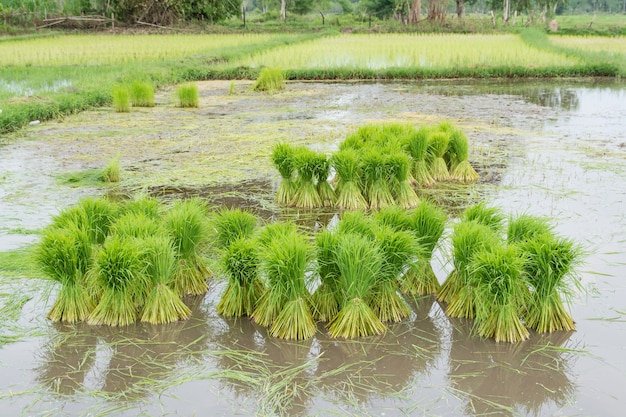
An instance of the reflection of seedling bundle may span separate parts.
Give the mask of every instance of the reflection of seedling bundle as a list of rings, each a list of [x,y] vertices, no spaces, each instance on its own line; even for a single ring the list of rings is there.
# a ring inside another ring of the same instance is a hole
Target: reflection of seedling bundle
[[[339,144],[339,151],[329,157],[302,147],[295,148],[285,144],[275,144],[272,156],[273,163],[283,178],[276,197],[278,203],[311,209],[320,206],[334,206],[341,209],[354,209],[371,208],[375,210],[392,205],[398,205],[408,209],[417,206],[419,202],[415,187],[431,187],[438,181],[455,181],[465,184],[474,183],[479,177],[468,162],[469,146],[467,137],[449,123],[443,123],[437,126],[423,126],[418,129],[409,124],[372,124],[361,127]],[[334,190],[327,181],[332,169],[335,169]],[[446,161],[455,175],[451,177]]]

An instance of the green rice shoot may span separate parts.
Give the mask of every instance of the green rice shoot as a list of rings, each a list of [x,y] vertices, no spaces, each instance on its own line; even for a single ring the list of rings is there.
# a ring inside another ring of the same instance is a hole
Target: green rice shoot
[[[199,97],[198,88],[196,84],[192,83],[186,83],[188,84],[183,84],[177,87],[176,94],[177,92],[178,107],[185,108],[199,108]]]
[[[155,100],[154,96],[155,94],[154,87],[150,84],[146,82],[135,81],[130,85],[129,89],[130,101],[133,107],[155,107]]]

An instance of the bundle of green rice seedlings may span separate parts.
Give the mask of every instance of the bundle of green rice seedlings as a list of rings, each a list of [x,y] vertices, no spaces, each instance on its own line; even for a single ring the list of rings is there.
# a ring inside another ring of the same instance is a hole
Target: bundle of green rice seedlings
[[[376,234],[376,239],[382,259],[382,264],[379,272],[375,277],[374,287],[367,301],[373,311],[382,322],[398,322],[410,315],[410,309],[407,303],[397,292],[399,278],[412,259],[418,247],[415,237],[406,231],[395,231],[389,228],[380,228]]]
[[[97,198],[89,197],[80,200],[77,205],[64,209],[59,215],[55,216],[52,223],[53,227],[57,227],[62,228],[74,226],[78,227],[86,231],[92,244],[102,244],[109,233],[109,228],[119,212],[116,204],[105,198]]]
[[[482,251],[491,251],[504,244],[491,230],[484,226],[479,226],[483,231],[478,230],[474,231],[475,236],[471,236],[466,240],[458,244],[458,251],[455,247],[455,269],[457,273],[455,277],[459,286],[455,294],[450,299],[446,310],[446,314],[451,317],[458,317],[471,319],[475,317],[476,311],[476,304],[475,300],[477,287],[472,279],[470,267],[471,263],[476,255]]]
[[[339,242],[339,234],[325,230],[316,235],[316,250],[317,272],[320,279],[320,284],[316,289],[312,295],[312,303],[314,307],[314,319],[326,322],[333,318],[339,312],[339,286],[338,282],[340,273],[336,262],[335,255]]]
[[[329,332],[332,337],[350,338],[382,334],[386,329],[385,324],[380,320],[367,303],[366,299],[373,289],[376,281],[376,275],[380,273],[383,262],[380,252],[375,242],[357,234],[341,234],[340,241],[335,256],[340,275],[339,284],[342,300],[339,313],[329,322],[328,327]]]
[[[367,209],[367,202],[364,197],[361,190],[361,167],[358,153],[351,149],[345,149],[334,154],[331,159],[332,164],[336,172],[337,177],[337,181],[335,189],[336,195],[336,206],[341,209],[352,210]]]
[[[130,112],[131,105],[130,96],[129,92],[127,87],[123,86],[117,86],[113,88],[112,94],[113,98],[112,101],[113,107],[116,112]]]
[[[295,177],[295,164],[294,166],[295,151],[294,147],[286,143],[278,143],[274,145],[272,152],[272,160],[276,168],[279,172],[282,178],[276,196],[276,201],[280,204],[290,205],[293,202],[296,190]]]
[[[504,224],[505,216],[498,207],[490,207],[482,202],[468,207],[464,211],[460,219],[465,222],[469,222],[473,221],[488,227],[496,233],[496,234],[501,235],[504,229]]]
[[[263,257],[265,272],[274,285],[269,291],[277,294],[268,298],[265,304],[263,296],[253,315],[255,318],[259,309],[266,309],[271,312],[274,317],[271,321],[270,334],[278,338],[299,340],[312,338],[316,331],[316,327],[312,313],[310,296],[305,284],[305,272],[311,253],[307,239],[303,235],[295,233],[289,235],[282,239],[274,239],[264,248]]]
[[[507,229],[507,241],[509,244],[520,243],[527,241],[544,234],[551,234],[553,231],[553,227],[547,219],[535,216],[523,214],[514,218],[510,216]]]
[[[382,138],[386,142],[379,144],[385,146],[399,146],[406,141],[408,137],[415,133],[415,129],[413,125],[408,123],[389,123],[382,125],[381,134]]]
[[[141,241],[139,239],[110,236],[105,242],[96,259],[94,273],[96,281],[102,290],[102,295],[96,307],[87,318],[88,323],[94,325],[124,326],[135,322],[138,315],[138,306],[143,304],[151,283],[146,272],[147,264],[145,260]]]
[[[153,324],[169,323],[189,318],[191,311],[169,285],[175,277],[178,264],[176,253],[171,240],[164,236],[152,235],[140,240],[143,247],[145,260],[147,264],[146,273],[150,282],[150,289],[141,313],[141,321]]]
[[[120,205],[119,210],[120,215],[129,213],[142,214],[154,220],[159,220],[163,211],[163,207],[161,203],[157,198],[151,197],[145,194],[141,194],[130,200],[125,201]]]
[[[381,125],[377,124],[369,124],[360,127],[357,131],[348,135],[339,145],[339,150],[342,151],[346,149],[351,149],[359,152],[368,147],[370,147],[374,144],[379,142],[379,138],[382,133]]]
[[[474,169],[469,162],[469,147],[468,140],[464,133],[457,129],[454,129],[451,134],[447,152],[450,169],[449,169],[451,180],[465,184],[469,184],[475,182],[479,179],[479,175]]]
[[[222,260],[222,266],[228,277],[227,286],[216,308],[218,314],[228,317],[236,317],[251,316],[265,290],[264,284],[259,275],[260,260],[258,254],[258,243],[252,239],[242,237],[231,242],[224,253]]]
[[[391,192],[391,188],[389,170],[387,163],[387,158],[383,156],[377,151],[372,150],[365,153],[362,158],[363,174],[365,181],[366,192],[365,194],[369,204],[370,209],[375,210],[394,205],[395,201]]]
[[[409,209],[417,207],[420,201],[419,198],[408,180],[409,166],[409,160],[407,156],[401,153],[395,153],[387,155],[387,162],[392,180],[393,188],[393,192],[397,205],[405,209]]]
[[[111,225],[110,232],[115,235],[125,237],[146,238],[164,234],[161,224],[156,220],[142,213],[128,213],[123,215],[122,215]]]
[[[292,222],[275,222],[267,224],[259,229],[255,234],[255,238],[261,246],[266,246],[273,240],[277,238],[284,238],[284,237],[297,232],[297,226]]]
[[[322,201],[314,182],[314,177],[317,155],[315,151],[302,147],[297,149],[294,158],[294,163],[297,173],[296,189],[292,203],[294,206],[304,208],[316,208],[322,206]]]
[[[376,233],[378,226],[374,220],[361,211],[352,211],[350,212],[344,212],[342,217],[337,226],[337,232],[340,234],[357,234],[372,240],[376,239]]]
[[[421,127],[406,139],[405,146],[406,152],[411,156],[412,162],[411,172],[414,179],[418,186],[426,187],[430,187],[434,185],[435,181],[430,173],[427,161],[429,145],[429,141],[431,130],[426,127]]]
[[[529,332],[520,319],[523,310],[528,302],[528,287],[523,273],[524,267],[524,262],[515,246],[508,246],[497,246],[488,250],[482,250],[477,253],[469,267],[472,284],[475,292],[474,298],[476,311],[474,328],[480,336],[494,338],[496,342],[506,342],[515,343],[529,338]]]
[[[411,230],[412,225],[411,222],[411,217],[407,211],[398,206],[390,206],[379,211],[373,214],[373,218],[380,226],[387,227],[397,231],[404,230]]]
[[[261,296],[252,314],[254,321],[265,327],[270,327],[285,302],[284,292],[281,289],[282,283],[281,276],[266,268],[261,268],[265,270],[265,290]],[[260,229],[255,235],[255,239],[259,245],[259,255],[263,266],[264,255],[275,241],[287,241],[289,237],[298,233],[296,225],[290,222],[277,222],[268,224]]]
[[[129,94],[130,92],[130,101],[134,107],[154,107],[155,103],[154,93],[155,94],[154,88],[150,83],[136,81],[131,84]]]
[[[282,72],[279,68],[263,68],[252,87],[253,91],[261,91],[271,93],[275,93],[285,88],[285,80],[284,76]]]
[[[573,270],[579,261],[581,250],[571,240],[544,233],[528,240],[521,244],[522,253],[526,261],[524,268],[531,288],[529,302],[523,316],[527,326],[540,333],[553,332],[559,330],[569,331],[576,329],[573,320],[565,308],[562,297],[568,300],[574,295],[574,290],[580,287],[580,282]]]
[[[207,242],[208,230],[205,205],[199,199],[177,200],[163,218],[165,229],[174,244],[179,261],[179,267],[175,278],[172,283],[172,287],[178,295],[192,294],[196,295],[205,293],[208,288],[208,279],[211,274],[200,252]]]
[[[213,218],[212,224],[216,232],[216,244],[220,249],[225,250],[234,242],[240,239],[250,238],[254,233],[259,220],[254,214],[238,209],[223,209],[217,214]]]
[[[401,289],[403,293],[415,296],[420,295],[435,294],[439,291],[441,286],[433,270],[431,263],[433,252],[436,246],[444,232],[447,218],[446,214],[431,203],[423,200],[416,210],[411,214],[409,218],[411,226],[410,229],[415,235],[419,242],[421,249],[417,255],[415,262],[411,263],[409,268],[401,281]]]
[[[449,275],[437,293],[438,300],[450,304],[459,297],[459,292],[465,287],[467,287],[469,277],[467,268],[472,260],[476,253],[490,247],[500,244],[500,240],[489,227],[478,223],[474,221],[463,221],[455,226],[452,234],[453,270]],[[460,311],[454,316],[461,316],[471,318],[474,313],[473,302],[469,298],[472,296],[470,288],[465,288],[467,291],[463,292],[466,297],[457,301],[459,303],[452,312],[456,312],[462,307],[466,307],[467,315]]]
[[[88,234],[82,229],[75,226],[69,226],[64,228],[58,228],[52,227],[45,230],[36,251],[36,259],[43,273],[61,284],[61,288],[53,306],[47,316],[51,321],[72,323],[84,320],[94,307],[94,303],[86,288],[85,276],[92,263],[92,247]]]
[[[450,175],[444,158],[450,138],[448,133],[437,131],[430,134],[429,138],[428,149],[430,163],[429,168],[429,172],[434,180],[439,182],[450,181]]]
[[[314,177],[316,181],[316,187],[323,206],[330,207],[335,206],[336,197],[335,192],[328,181],[330,174],[330,163],[325,154],[317,153],[314,168]]]

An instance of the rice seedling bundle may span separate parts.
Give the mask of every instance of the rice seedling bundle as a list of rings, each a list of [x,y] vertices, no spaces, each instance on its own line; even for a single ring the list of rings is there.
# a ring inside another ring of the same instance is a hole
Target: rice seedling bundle
[[[122,203],[119,208],[120,215],[130,213],[137,214],[141,214],[156,221],[160,220],[163,209],[161,202],[156,198],[145,195],[141,195],[133,199],[129,200]]]
[[[510,244],[521,243],[544,234],[552,234],[553,229],[548,220],[540,217],[523,214],[509,220],[507,230],[507,242]]]
[[[109,233],[109,229],[117,214],[118,208],[116,204],[102,198],[98,199],[89,197],[80,200],[77,205],[65,209],[58,215],[53,218],[52,226],[62,228],[75,226],[84,230],[88,234],[90,241],[94,244],[102,244]]]
[[[306,208],[316,208],[322,206],[322,201],[314,182],[314,176],[317,158],[317,154],[313,151],[307,148],[302,147],[297,149],[294,159],[295,167],[297,171],[296,191],[293,200],[293,205],[297,207]]]
[[[450,136],[448,133],[441,131],[435,131],[429,136],[428,150],[430,163],[429,168],[429,172],[434,180],[443,182],[450,180],[450,176],[444,156],[448,147]]]
[[[184,303],[180,297],[171,287],[172,280],[175,278],[178,265],[177,255],[172,242],[167,236],[148,236],[141,240],[141,245],[143,246],[147,277],[150,282],[150,288],[141,312],[141,321],[153,324],[168,323],[189,318],[191,311]]]
[[[139,81],[135,81],[130,85],[129,92],[131,104],[135,107],[154,107],[155,103],[154,96],[155,93],[154,88],[151,84]]]
[[[432,268],[431,262],[434,249],[439,241],[444,232],[447,218],[444,212],[436,207],[428,201],[422,201],[418,207],[409,217],[410,225],[410,229],[415,235],[419,242],[421,249],[416,255],[416,261],[412,263],[401,281],[401,289],[403,293],[415,296],[417,295],[436,294],[440,289],[440,284]]]
[[[393,186],[395,201],[401,207],[405,209],[409,209],[417,207],[420,201],[417,195],[408,179],[409,169],[409,160],[407,156],[401,153],[394,153],[387,156],[387,161]]]
[[[315,334],[316,328],[312,313],[310,296],[305,284],[305,271],[311,254],[308,242],[305,237],[297,233],[293,233],[281,238],[273,239],[269,244],[263,247],[264,270],[268,278],[269,290],[263,295],[253,315],[256,320],[257,316],[266,323],[271,323],[270,334],[275,337],[299,340],[311,338]]]
[[[278,143],[274,145],[272,152],[272,160],[276,168],[279,172],[282,178],[276,196],[276,200],[278,203],[288,205],[292,203],[294,199],[296,190],[295,177],[295,151],[294,147],[286,143]]]
[[[465,222],[469,222],[473,221],[488,227],[497,234],[500,235],[504,229],[504,224],[505,216],[498,207],[490,207],[483,202],[467,207],[464,211],[460,219]]]
[[[366,299],[373,289],[376,282],[375,278],[380,272],[383,262],[382,257],[376,244],[371,240],[357,234],[346,233],[341,235],[339,244],[335,255],[337,266],[340,272],[340,277],[339,281],[342,301],[339,313],[329,322],[328,327],[329,332],[332,337],[350,338],[369,336],[383,333],[386,329],[385,325],[376,315],[367,303]]]
[[[115,183],[120,182],[121,176],[121,168],[119,158],[114,158],[109,162],[103,171],[101,175],[101,180],[107,183]]]
[[[580,282],[574,272],[574,266],[578,263],[581,251],[571,240],[557,237],[547,232],[529,239],[521,244],[521,250],[526,261],[524,268],[531,288],[530,295],[530,300],[523,315],[524,320],[529,327],[541,333],[551,332],[559,330],[569,331],[575,329],[575,324],[564,306],[562,297],[568,299],[574,294],[574,288],[580,288]]]
[[[258,243],[250,238],[241,237],[230,242],[222,258],[222,266],[228,277],[228,284],[216,308],[218,314],[228,317],[236,317],[251,316],[265,290],[264,284],[259,275],[260,260],[258,253]]]
[[[237,209],[223,209],[215,216],[212,223],[216,233],[215,243],[220,249],[225,250],[229,248],[231,244],[240,239],[250,238],[255,231],[258,221],[256,216],[248,212]]]
[[[341,220],[336,227],[339,234],[356,234],[372,240],[376,239],[376,233],[378,226],[374,220],[361,211],[352,211],[348,212],[344,212]]]
[[[528,286],[523,274],[524,262],[515,246],[497,246],[488,250],[482,250],[476,254],[469,267],[472,283],[475,293],[474,297],[476,312],[474,327],[479,336],[494,338],[496,342],[506,342],[515,343],[529,338],[529,332],[520,319],[523,310],[528,303]]]
[[[330,174],[330,163],[326,155],[317,153],[314,166],[314,176],[316,183],[317,192],[320,197],[323,206],[330,207],[335,206],[336,197],[335,192],[328,181]]]
[[[361,190],[361,167],[359,154],[355,151],[351,149],[345,149],[338,152],[332,156],[331,161],[337,175],[336,192],[336,206],[341,209],[352,210],[357,210],[367,208],[367,202],[364,197]]]
[[[340,272],[336,262],[335,253],[337,250],[339,242],[339,235],[328,230],[324,230],[315,236],[316,249],[317,273],[320,279],[320,284],[316,289],[312,295],[312,303],[314,307],[314,318],[320,321],[328,321],[334,317],[339,311],[339,282]]]
[[[359,152],[374,145],[379,143],[381,135],[383,134],[381,125],[373,124],[369,124],[362,126],[355,132],[348,135],[339,145],[339,150],[351,149]]]
[[[366,192],[364,193],[369,204],[370,209],[375,210],[394,205],[395,201],[391,192],[390,183],[389,167],[387,163],[387,158],[383,156],[376,151],[370,150],[363,155],[362,160],[364,183]]]
[[[115,111],[121,113],[126,112],[130,112],[130,104],[131,106],[130,98],[130,94],[127,88],[122,86],[114,87],[112,92],[113,98],[113,107]]]
[[[88,234],[82,229],[75,226],[70,226],[62,229],[53,227],[46,229],[43,234],[41,241],[37,246],[36,255],[37,261],[43,273],[61,284],[61,288],[53,306],[47,316],[51,321],[72,323],[84,320],[90,314],[94,307],[94,303],[87,291],[85,277],[92,263],[92,248]]]
[[[96,259],[94,274],[97,285],[101,287],[101,297],[96,306],[87,319],[88,324],[98,325],[123,326],[136,322],[138,315],[138,306],[144,304],[151,282],[146,273],[147,264],[144,258],[144,251],[140,240],[133,238],[123,238],[111,235],[105,242]]]
[[[437,293],[437,298],[441,301],[448,303],[447,314],[454,317],[460,317],[473,318],[475,311],[473,288],[470,287],[468,268],[475,254],[501,244],[500,238],[488,227],[473,221],[463,221],[454,227],[452,238],[454,270],[449,275]]]
[[[415,239],[408,231],[395,231],[389,228],[380,228],[376,234],[376,240],[382,260],[382,264],[379,273],[375,275],[374,287],[368,299],[368,303],[373,311],[382,322],[398,322],[410,315],[410,307],[398,293],[398,279],[410,262],[417,250],[417,243]]]
[[[465,134],[458,129],[453,129],[450,135],[450,141],[448,145],[447,156],[448,156],[450,177],[454,181],[464,184],[469,184],[475,182],[479,179],[479,175],[474,169],[469,162],[469,147],[468,140]]]
[[[148,238],[149,237],[165,234],[160,223],[156,220],[142,213],[129,213],[122,215],[111,225],[110,232],[115,235],[123,237]]]
[[[295,224],[291,222],[276,222],[274,223],[266,224],[265,226],[259,229],[255,236],[256,240],[258,241],[260,246],[266,246],[270,244],[274,239],[280,239],[295,233],[297,233],[297,228]]]
[[[423,126],[411,134],[406,140],[405,147],[412,160],[412,175],[418,186],[426,187],[430,187],[434,185],[435,181],[430,173],[427,162],[427,157],[429,145],[430,129]]]
[[[189,83],[187,84],[180,85],[177,89],[178,106],[182,108],[199,108],[199,97],[197,84]]]
[[[197,295],[205,293],[208,288],[207,281],[211,274],[202,257],[200,251],[207,242],[208,230],[204,204],[196,199],[176,201],[164,217],[163,222],[167,232],[174,244],[180,264],[176,277],[172,283],[172,287],[178,295],[193,294]]]
[[[404,230],[411,230],[411,218],[408,212],[404,209],[398,206],[390,206],[373,213],[373,217],[378,224],[383,227],[387,227],[397,231]]]
[[[285,81],[284,76],[282,72],[279,68],[264,68],[259,75],[256,80],[252,88],[255,91],[260,91],[264,92],[275,93],[285,88]]]

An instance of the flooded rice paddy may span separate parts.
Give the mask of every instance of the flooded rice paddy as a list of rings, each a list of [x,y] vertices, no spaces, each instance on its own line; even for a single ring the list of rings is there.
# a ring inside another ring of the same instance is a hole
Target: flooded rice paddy
[[[205,195],[213,205],[245,206],[266,219],[289,218],[308,228],[321,228],[333,221],[336,213],[282,210],[271,201],[279,179],[268,161],[272,142],[284,140],[331,152],[349,131],[366,122],[403,121],[420,124],[448,119],[465,130],[471,142],[470,159],[483,177],[474,187],[435,189],[423,193],[445,205],[451,216],[472,202],[483,200],[512,214],[525,212],[553,218],[558,232],[582,243],[586,249],[585,262],[579,269],[586,291],[570,307],[578,331],[538,336],[520,344],[500,344],[471,335],[471,322],[447,318],[434,298],[411,299],[412,315],[382,336],[349,341],[329,339],[322,326],[314,340],[295,343],[270,338],[266,330],[247,320],[225,320],[214,312],[223,284],[215,279],[207,296],[185,299],[194,312],[189,321],[158,326],[139,324],[121,329],[83,325],[52,325],[45,318],[56,289],[43,279],[0,277],[0,300],[3,316],[0,326],[0,406],[3,415],[217,415],[489,416],[621,416],[626,405],[626,346],[626,134],[626,88],[623,84],[555,81],[550,83],[395,83],[289,84],[286,92],[271,96],[248,93],[246,82],[237,83],[237,94],[228,94],[229,82],[200,83],[200,110],[175,109],[170,90],[159,93],[157,107],[119,114],[105,108],[34,126],[0,142],[0,251],[14,250],[37,240],[37,233],[57,211],[86,195],[125,195],[146,191],[165,199],[189,195]],[[121,185],[106,188],[65,184],[64,175],[102,167],[113,157],[119,157],[124,171]],[[441,282],[452,267],[445,262],[445,242],[433,262]]]

